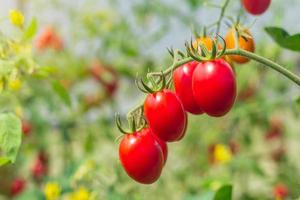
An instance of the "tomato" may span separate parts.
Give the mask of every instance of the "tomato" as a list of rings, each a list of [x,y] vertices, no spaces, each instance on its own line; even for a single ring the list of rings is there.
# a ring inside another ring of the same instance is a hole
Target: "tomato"
[[[45,153],[41,152],[37,157],[31,169],[32,176],[37,180],[41,180],[43,177],[47,175],[48,171],[48,157]]]
[[[198,45],[201,43],[203,43],[209,52],[210,50],[211,52],[212,48],[213,40],[211,38],[207,37],[199,37],[201,38],[197,38],[196,41],[193,42],[193,47],[196,48],[197,48],[197,44]],[[233,60],[228,56],[226,55],[221,58],[225,59],[233,68]],[[218,50],[222,50],[222,47],[220,43],[218,43]]]
[[[129,176],[139,183],[148,184],[154,183],[160,176],[164,165],[164,157],[163,152],[161,147],[150,128],[145,128],[141,130],[141,131],[129,134],[127,134],[123,137],[119,146],[119,156],[121,163],[125,170],[128,175]]]
[[[248,30],[244,30],[244,31],[240,33],[239,42],[239,48],[250,52],[254,52],[255,50],[255,46],[254,41],[249,31]],[[227,49],[235,49],[237,45],[236,46],[235,36],[236,32],[235,28],[231,28],[227,33],[225,38],[226,44]],[[233,61],[240,64],[246,63],[250,60],[247,58],[242,56],[236,55],[228,55],[229,58]],[[250,36],[251,37],[242,37],[243,34]]]
[[[182,104],[176,94],[171,91],[165,88],[164,90],[150,94],[146,98],[144,105],[144,111],[146,119],[150,127],[157,136],[161,139],[165,141],[170,142],[178,140],[184,133],[185,128],[186,124],[186,117],[187,117]]]
[[[104,65],[97,61],[95,61],[92,65],[90,69],[90,73],[94,79],[98,81],[104,88],[109,97],[113,96],[116,92],[118,88],[119,77],[118,76],[117,72],[112,67]]]
[[[48,48],[52,48],[55,50],[62,50],[63,48],[63,42],[60,36],[57,34],[52,26],[48,26],[44,28],[41,33],[38,37],[36,41],[36,48],[40,50],[44,50]]]
[[[271,0],[242,0],[242,3],[247,12],[253,15],[260,15],[264,13],[268,8],[270,6]]]
[[[200,63],[196,61],[192,61],[176,69],[173,73],[173,77],[174,87],[177,95],[181,101],[183,105],[185,110],[193,114],[202,114],[203,112],[200,106],[196,103],[195,98],[193,94],[192,87],[192,79],[193,73],[196,67],[196,66]]]
[[[287,197],[288,195],[288,191],[287,187],[283,184],[279,184],[275,186],[273,190],[273,193],[275,197],[279,199],[283,199]]]
[[[31,130],[31,125],[28,121],[23,119],[22,122],[22,131],[25,136],[28,136],[30,134]]]
[[[15,196],[21,193],[24,189],[26,184],[25,180],[21,178],[16,178],[18,179],[13,180],[10,190],[10,192],[11,196]]]
[[[229,111],[233,105],[235,101],[236,95],[236,82],[235,75],[232,69],[228,63],[222,59],[218,59],[216,60],[207,62],[199,63],[194,72],[193,77],[192,83],[193,91],[197,104],[202,108],[204,112],[211,116],[215,116],[217,117],[225,115]]]
[[[162,149],[164,164],[164,166],[167,160],[168,154],[168,147],[166,142],[162,140],[153,133],[154,136],[161,148]]]

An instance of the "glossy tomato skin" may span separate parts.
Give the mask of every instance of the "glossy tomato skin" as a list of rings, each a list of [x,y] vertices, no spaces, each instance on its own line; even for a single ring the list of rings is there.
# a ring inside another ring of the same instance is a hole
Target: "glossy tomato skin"
[[[246,34],[252,37],[248,38],[245,38],[240,36],[238,40],[239,40],[239,48],[250,52],[254,52],[255,50],[255,44],[252,36],[250,32],[248,30],[244,32],[248,33]],[[237,45],[236,44],[235,38],[236,30],[233,28],[231,28],[227,33],[225,39],[227,48],[230,49],[235,49]],[[242,64],[246,63],[250,60],[247,58],[242,56],[236,55],[228,55],[228,58],[237,63]]]
[[[167,89],[163,89],[162,91],[156,92],[148,95],[144,103],[144,110],[145,116],[149,126],[158,137],[163,140],[167,142],[171,142],[176,141],[184,134],[186,119],[186,115],[182,104],[176,94],[171,91]]]
[[[242,0],[242,3],[247,12],[253,15],[260,15],[264,13],[269,7],[271,2],[271,0]]]
[[[153,134],[155,138],[160,146],[162,150],[164,161],[164,165],[165,165],[167,160],[168,154],[168,147],[166,142],[162,140],[157,136],[155,135],[157,134]]]
[[[162,149],[151,130],[150,128],[145,128],[140,131],[130,134],[126,134],[122,139],[119,148],[119,157],[122,164],[126,172],[131,178],[140,183],[145,184],[149,184],[153,183],[160,177],[162,169],[164,165],[164,159]]]
[[[192,79],[193,73],[199,62],[195,61],[191,61],[193,62],[186,63],[185,65],[181,66],[174,71],[173,74],[173,78],[174,86],[176,94],[179,98],[181,101],[183,105],[185,110],[193,114],[202,114],[203,112],[201,108],[197,103],[193,94],[192,87]]]
[[[219,117],[224,115],[230,110],[233,105],[235,101],[236,95],[236,82],[235,75],[232,69],[228,63],[222,59],[217,59],[217,60],[206,62],[200,63],[195,70],[193,76],[193,90],[196,101],[200,105],[204,112],[211,116]]]

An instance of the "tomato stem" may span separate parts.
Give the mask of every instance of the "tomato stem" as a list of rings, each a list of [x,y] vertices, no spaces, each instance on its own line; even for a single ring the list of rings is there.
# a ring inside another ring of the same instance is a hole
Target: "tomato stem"
[[[282,66],[268,59],[253,53],[242,49],[235,49],[231,50],[231,49],[225,51],[224,55],[238,55],[243,56],[256,61],[277,71],[291,80],[300,86],[300,77]]]

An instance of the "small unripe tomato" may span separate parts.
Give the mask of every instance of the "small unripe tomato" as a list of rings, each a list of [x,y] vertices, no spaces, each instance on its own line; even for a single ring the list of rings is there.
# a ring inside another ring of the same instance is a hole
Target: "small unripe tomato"
[[[213,39],[209,37],[200,37],[196,39],[193,43],[194,44],[192,44],[195,49],[197,49],[200,44],[202,44],[206,47],[208,51],[211,51],[212,49],[213,43]],[[223,48],[222,47],[220,43],[218,43],[218,48],[219,50]]]
[[[145,128],[140,131],[132,133],[127,134],[123,137],[119,146],[119,157],[122,165],[129,176],[136,181],[143,184],[149,184],[153,183],[160,177],[164,164],[164,157],[162,149],[154,134],[150,128]]]
[[[167,142],[177,141],[184,134],[186,123],[186,118],[187,116],[185,112],[182,104],[180,100],[175,93],[167,89],[163,89],[162,91],[155,92],[152,94],[148,94],[144,103],[144,109],[145,117],[150,127],[157,136],[161,139]]]
[[[192,88],[192,79],[193,73],[199,62],[195,61],[192,61],[181,66],[175,70],[174,70],[173,74],[173,78],[174,86],[176,94],[179,98],[181,101],[183,105],[185,110],[193,114],[202,114],[203,112],[201,108],[197,103],[194,96]]]
[[[235,75],[231,67],[227,62],[222,59],[218,59],[211,61],[207,62],[199,63],[193,74],[193,82],[192,84],[194,96],[197,103],[202,109],[206,113],[211,116],[219,117],[225,115],[232,107],[235,101],[236,97],[236,80]]]
[[[242,3],[247,12],[253,15],[260,15],[264,13],[269,7],[271,2],[271,0],[242,0]]]
[[[240,35],[238,39],[239,44],[239,48],[250,52],[254,52],[255,50],[255,46],[253,38],[248,30],[245,30],[241,32]],[[235,39],[235,36],[236,32],[235,28],[231,28],[227,33],[225,38],[226,44],[227,49],[235,49],[237,46]],[[236,55],[228,55],[229,58],[233,61],[237,63],[242,64],[246,63],[250,60],[247,58],[242,56]],[[244,34],[246,36],[243,36],[243,32]]]

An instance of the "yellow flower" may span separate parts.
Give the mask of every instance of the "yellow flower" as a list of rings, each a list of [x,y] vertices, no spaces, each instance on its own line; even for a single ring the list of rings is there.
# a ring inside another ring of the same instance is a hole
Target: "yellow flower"
[[[22,85],[21,81],[18,79],[11,79],[9,82],[9,88],[13,90],[17,90],[16,91],[20,89]]]
[[[72,196],[72,200],[91,200],[91,194],[86,188],[82,187],[78,189],[78,190],[74,192]]]
[[[54,200],[58,199],[58,198],[60,195],[61,189],[58,183],[54,182],[49,182],[45,185],[44,189],[44,193],[47,200]]]
[[[214,160],[218,163],[225,163],[229,162],[232,158],[232,154],[229,148],[226,146],[222,144],[217,144],[215,147],[213,155],[214,155]]]
[[[9,15],[10,21],[13,25],[17,26],[22,27],[24,23],[24,17],[22,13],[18,10],[15,10],[13,9],[9,11]]]

